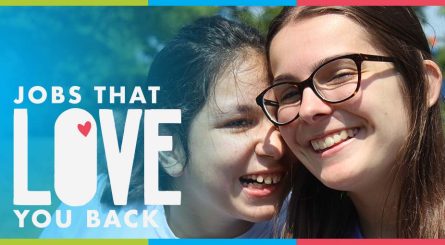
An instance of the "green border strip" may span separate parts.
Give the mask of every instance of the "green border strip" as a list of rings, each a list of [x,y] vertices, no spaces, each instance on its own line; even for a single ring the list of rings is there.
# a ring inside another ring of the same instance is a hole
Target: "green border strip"
[[[80,245],[78,244],[87,245],[148,245],[148,240],[140,239],[82,239],[0,239],[0,244],[17,245],[67,245],[65,244],[72,245]]]
[[[148,6],[148,0],[0,0],[0,6]]]

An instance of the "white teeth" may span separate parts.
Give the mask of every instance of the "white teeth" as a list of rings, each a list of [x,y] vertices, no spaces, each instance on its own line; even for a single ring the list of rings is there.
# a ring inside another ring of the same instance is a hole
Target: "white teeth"
[[[312,147],[313,145],[314,150],[318,150],[319,148],[318,143],[315,141],[311,141]]]
[[[349,137],[353,137],[354,135],[354,131],[351,129],[349,129],[348,128],[347,133]]]
[[[273,176],[273,183],[278,183],[280,181],[280,177],[278,176]]]
[[[340,138],[344,140],[345,139],[349,136],[348,135],[347,131],[343,130],[340,132]]]
[[[325,140],[327,148],[328,147],[332,147],[330,146],[334,145],[335,141],[334,140],[332,137],[326,137]]]
[[[261,187],[262,185],[266,185],[275,184],[279,183],[281,179],[281,174],[270,174],[266,175],[247,175],[242,177],[242,179],[247,180],[252,180],[255,182],[251,182],[247,184],[248,181],[244,181],[243,184],[244,187]]]
[[[256,181],[260,183],[262,183],[264,179],[263,176],[262,177],[261,175],[257,177]]]
[[[342,130],[340,131],[325,137],[322,139],[314,140],[310,141],[312,146],[315,151],[322,150],[323,150],[332,146],[338,143],[347,139],[348,137],[351,138],[355,136],[358,133],[359,129],[355,128],[353,129]]]
[[[341,136],[339,134],[335,134],[333,137],[333,139],[335,142],[339,142],[341,140]]]
[[[272,179],[274,184],[279,183],[281,179],[281,176],[279,175],[275,175]]]

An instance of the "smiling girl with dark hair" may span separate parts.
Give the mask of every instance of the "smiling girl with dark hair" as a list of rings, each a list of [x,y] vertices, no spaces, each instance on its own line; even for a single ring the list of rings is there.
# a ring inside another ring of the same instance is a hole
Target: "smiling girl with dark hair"
[[[299,7],[284,9],[273,21],[268,34],[267,49],[274,84],[258,96],[257,100],[271,121],[277,125],[286,143],[304,166],[295,173],[289,207],[287,233],[294,237],[363,237],[436,238],[445,238],[445,159],[444,138],[439,99],[442,74],[437,64],[432,60],[430,48],[414,10],[406,7]]]
[[[254,101],[256,94],[268,86],[267,66],[263,41],[257,31],[242,24],[218,17],[200,19],[190,25],[183,28],[159,53],[154,59],[148,77],[149,83],[160,85],[161,89],[158,93],[157,108],[181,109],[182,121],[180,125],[168,125],[160,129],[161,134],[173,136],[173,150],[160,153],[161,176],[160,185],[162,190],[170,190],[181,191],[182,196],[181,205],[165,206],[160,205],[144,206],[144,197],[143,140],[139,140],[130,186],[128,201],[129,205],[121,207],[113,207],[113,197],[103,174],[99,182],[98,195],[85,209],[99,209],[101,217],[114,208],[122,220],[128,211],[133,209],[155,211],[156,215],[154,219],[158,227],[115,227],[91,229],[86,228],[81,217],[76,218],[76,223],[66,230],[47,229],[42,237],[126,237],[137,238],[220,237],[272,237],[273,229],[271,220],[278,210],[279,201],[286,193],[285,183],[282,179],[286,173],[288,162],[285,145],[273,124],[268,121]],[[142,225],[144,216],[140,213],[133,219]]]

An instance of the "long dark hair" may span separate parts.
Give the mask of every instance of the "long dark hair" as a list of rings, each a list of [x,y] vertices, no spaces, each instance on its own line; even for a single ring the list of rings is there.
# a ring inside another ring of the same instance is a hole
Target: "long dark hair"
[[[194,118],[204,106],[212,92],[217,79],[235,60],[244,58],[248,51],[253,51],[265,56],[264,40],[257,30],[241,23],[228,20],[219,16],[200,18],[193,23],[182,28],[179,32],[154,58],[149,72],[147,85],[160,85],[161,89],[158,93],[158,103],[151,108],[181,109],[182,123],[168,128],[170,133],[178,136],[186,154],[186,163],[189,158],[188,143],[189,128]],[[144,198],[143,183],[143,147],[142,132],[139,132],[138,144],[132,174],[128,199],[129,202],[143,203]],[[160,188],[164,190],[174,189],[172,178],[160,167]],[[112,196],[109,186],[104,191],[101,201],[106,204],[113,204]]]
[[[389,56],[398,57],[396,68],[403,77],[404,81],[402,88],[409,117],[409,134],[393,169],[394,179],[401,180],[401,189],[398,195],[397,236],[405,238],[432,238],[445,237],[445,156],[443,127],[439,102],[428,108],[427,99],[428,85],[423,63],[423,59],[432,59],[430,48],[420,23],[413,9],[406,7],[298,7],[296,8],[285,8],[271,23],[266,43],[266,48],[268,55],[271,42],[274,37],[286,24],[310,17],[328,14],[337,14],[345,16],[353,20],[364,28],[370,35],[376,46]],[[357,215],[351,200],[348,196],[339,191],[333,190],[325,186],[313,176],[305,168],[301,168],[295,175],[289,207],[286,231],[288,235],[296,237],[349,237],[353,235],[354,228],[357,224]]]

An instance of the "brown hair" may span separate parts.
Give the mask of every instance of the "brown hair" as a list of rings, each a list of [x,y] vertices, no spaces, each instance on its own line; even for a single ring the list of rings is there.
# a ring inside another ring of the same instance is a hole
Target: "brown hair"
[[[244,24],[229,20],[219,16],[198,18],[192,23],[180,29],[178,33],[163,48],[153,59],[148,75],[146,85],[161,84],[162,88],[158,93],[158,101],[156,105],[151,105],[151,109],[181,108],[181,124],[168,127],[172,134],[177,135],[186,153],[186,163],[189,158],[188,134],[191,124],[195,117],[210,98],[217,79],[234,60],[245,58],[241,55],[252,50],[264,56],[264,39],[257,30]],[[128,197],[128,201],[139,204],[144,202],[144,166],[143,135],[140,131],[138,139]],[[178,189],[173,185],[174,179],[163,168],[159,168],[160,172],[160,189],[165,190]],[[113,197],[108,183],[101,198],[101,202],[108,205],[113,205]]]
[[[432,58],[428,43],[419,21],[413,9],[408,7],[298,7],[296,8],[285,8],[271,23],[267,39],[266,48],[268,55],[271,42],[275,35],[288,23],[310,17],[328,14],[336,14],[343,15],[353,20],[366,29],[378,48],[389,56],[397,57],[396,68],[404,78],[402,89],[405,96],[407,109],[409,117],[409,134],[405,144],[394,167],[394,179],[400,180],[401,188],[398,194],[397,236],[404,238],[445,238],[445,160],[444,137],[439,102],[428,108],[427,98],[428,84],[423,65],[423,60]],[[339,191],[333,190],[325,186],[307,171],[304,167],[300,167],[293,175],[292,196],[290,200],[285,234],[296,237],[352,237],[357,223],[357,215],[352,202],[348,196]]]

